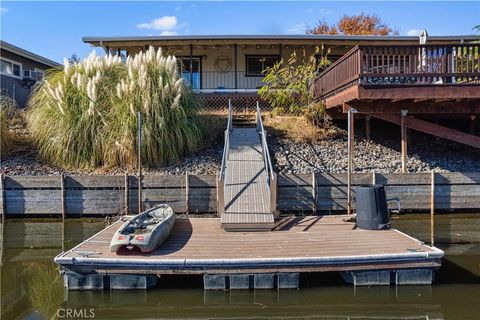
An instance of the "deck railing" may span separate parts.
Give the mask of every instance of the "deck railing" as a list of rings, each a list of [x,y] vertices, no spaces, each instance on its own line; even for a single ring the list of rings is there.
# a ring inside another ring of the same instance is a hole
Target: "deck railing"
[[[260,134],[262,150],[262,155],[264,162],[264,167],[266,171],[266,175],[267,177],[266,181],[270,194],[270,211],[273,212],[276,210],[276,188],[277,186],[276,175],[274,171],[270,155],[266,138],[266,132],[263,125],[262,117],[259,104],[257,100],[256,111],[256,122],[257,130]]]
[[[480,84],[480,63],[479,59],[480,43],[474,43],[470,44],[446,45],[413,45],[371,46],[356,46],[319,75],[314,81],[312,89],[316,98],[327,97],[352,85],[359,84],[366,86],[404,86],[456,84]]]
[[[220,171],[217,178],[217,202],[218,206],[217,211],[220,215],[224,213],[225,205],[225,196],[224,192],[225,188],[226,166],[226,163],[229,157],[230,141],[230,135],[232,128],[232,106],[230,98],[228,104],[228,110],[227,127],[225,131],[224,137],[225,141],[224,142],[224,146]]]
[[[255,91],[259,89],[264,85],[263,76],[254,75],[250,75],[245,72],[237,71],[239,72],[231,71],[226,72],[210,71],[204,71],[192,75],[192,82],[194,90],[212,91],[243,90],[248,90]],[[190,74],[186,71],[183,76],[188,84],[190,81]]]

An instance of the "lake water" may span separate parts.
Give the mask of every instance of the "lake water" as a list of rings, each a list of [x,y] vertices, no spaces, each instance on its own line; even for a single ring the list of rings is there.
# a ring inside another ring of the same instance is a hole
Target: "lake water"
[[[101,219],[88,219],[69,220],[64,224],[48,220],[7,220],[2,227],[1,262],[1,319],[218,319],[448,319],[480,319],[480,214],[442,214],[435,217],[435,245],[447,252],[433,286],[366,287],[357,288],[345,284],[335,273],[301,275],[301,290],[273,290],[210,292],[203,290],[201,277],[161,279],[158,288],[142,291],[66,292],[63,288],[63,280],[52,260],[57,254],[72,247],[103,228],[106,223]],[[391,217],[394,227],[425,242],[430,242],[430,215],[402,215]]]

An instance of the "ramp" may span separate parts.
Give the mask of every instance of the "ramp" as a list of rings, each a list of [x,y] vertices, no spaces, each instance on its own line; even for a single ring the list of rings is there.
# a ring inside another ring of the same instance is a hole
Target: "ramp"
[[[276,188],[276,180],[272,167],[259,107],[257,106],[256,127],[233,127],[231,104],[229,106],[229,112],[227,128],[225,135],[225,144],[221,170],[218,180],[218,201],[218,210],[221,215],[221,228],[232,231],[265,230],[271,230],[274,225],[274,219]]]

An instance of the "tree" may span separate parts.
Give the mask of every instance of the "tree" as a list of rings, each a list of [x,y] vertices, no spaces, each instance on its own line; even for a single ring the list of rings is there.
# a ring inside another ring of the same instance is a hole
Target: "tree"
[[[315,53],[308,57],[305,52],[299,57],[295,51],[286,62],[282,60],[266,70],[266,75],[263,81],[265,84],[259,91],[259,95],[273,107],[275,113],[287,113],[297,115],[303,115],[312,118],[324,113],[324,109],[322,105],[316,104],[312,104],[310,85],[320,71],[329,66],[330,62],[327,57],[329,50],[322,48],[316,48]]]
[[[68,60],[69,63],[72,64],[79,63],[80,61],[80,59],[76,53],[73,53],[69,59]]]
[[[325,20],[321,20],[315,28],[307,28],[306,33],[309,34],[332,34],[355,35],[379,35],[383,36],[392,35],[397,35],[398,31],[392,29],[386,24],[375,14],[370,15],[363,12],[359,14],[350,16],[344,15],[337,24],[328,25]]]

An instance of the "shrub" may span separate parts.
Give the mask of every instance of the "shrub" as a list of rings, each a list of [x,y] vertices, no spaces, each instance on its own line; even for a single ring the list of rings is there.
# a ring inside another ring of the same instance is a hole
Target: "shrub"
[[[302,55],[299,59],[295,51],[286,62],[281,61],[266,70],[266,75],[263,80],[265,84],[259,91],[260,96],[265,100],[270,103],[273,108],[274,114],[285,113],[296,115],[305,115],[312,101],[310,85],[317,75],[319,70],[327,67],[331,62],[327,59],[328,50],[324,53],[324,49],[317,48],[314,54],[307,57],[304,50]],[[316,57],[320,52],[320,58],[318,62]],[[316,108],[321,107],[321,104],[317,104]]]
[[[92,168],[99,166],[117,166],[122,165],[135,166],[137,159],[137,113],[141,112],[143,121],[142,130],[142,160],[147,165],[153,166],[179,160],[184,153],[192,151],[200,145],[200,132],[193,109],[198,104],[193,94],[180,77],[176,59],[171,56],[163,56],[161,49],[157,51],[151,46],[147,51],[128,58],[124,64],[119,56],[110,55],[99,57],[93,53],[85,60],[72,64],[65,60],[64,69],[49,72],[43,82],[36,90],[29,102],[28,125],[34,140],[38,145],[40,155],[51,162],[66,167]]]
[[[0,97],[0,153],[3,155],[7,154],[11,149],[15,139],[13,133],[9,129],[9,121],[12,117],[16,109],[14,101],[9,97],[5,95],[1,94]]]

